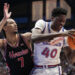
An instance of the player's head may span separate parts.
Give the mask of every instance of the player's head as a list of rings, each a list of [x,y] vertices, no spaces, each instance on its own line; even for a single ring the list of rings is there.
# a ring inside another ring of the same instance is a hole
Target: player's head
[[[12,33],[10,34],[14,33],[17,33],[18,32],[18,28],[16,23],[13,19],[9,18],[11,19],[7,19],[6,23],[3,28],[3,29],[5,32],[6,33]]]
[[[66,10],[63,8],[55,8],[54,10],[53,8],[52,15],[52,19],[54,27],[58,30],[60,30],[62,27],[62,25],[63,27],[66,21],[67,10]]]

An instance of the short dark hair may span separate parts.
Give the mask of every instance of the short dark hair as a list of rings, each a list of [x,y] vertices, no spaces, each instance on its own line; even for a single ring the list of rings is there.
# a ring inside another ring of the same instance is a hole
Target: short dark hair
[[[62,15],[67,15],[67,10],[63,8],[54,8],[52,12],[52,16],[55,17]]]

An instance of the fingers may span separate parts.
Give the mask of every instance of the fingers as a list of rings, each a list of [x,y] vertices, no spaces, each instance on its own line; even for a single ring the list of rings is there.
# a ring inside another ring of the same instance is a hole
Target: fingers
[[[10,6],[8,3],[7,5],[8,11]]]
[[[12,13],[13,12],[8,13],[11,15]]]
[[[73,30],[69,30],[69,32],[75,32],[75,29],[71,29]]]
[[[75,36],[71,35],[73,34],[69,34],[67,35],[73,39],[75,39]]]
[[[75,35],[75,29],[71,29],[73,30],[68,30],[68,34],[73,35],[71,36]]]
[[[8,9],[9,11],[9,4],[8,3],[4,3],[4,9]]]
[[[11,16],[12,12],[9,12],[9,18]]]
[[[9,7],[11,6],[7,3],[4,3],[4,18],[7,19],[11,16],[11,12],[9,12]]]

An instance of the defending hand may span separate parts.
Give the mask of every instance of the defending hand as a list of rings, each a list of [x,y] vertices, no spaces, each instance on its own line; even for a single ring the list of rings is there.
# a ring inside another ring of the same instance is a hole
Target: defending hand
[[[4,19],[8,19],[11,15],[11,12],[7,12],[9,11],[9,4],[5,3],[4,4]]]

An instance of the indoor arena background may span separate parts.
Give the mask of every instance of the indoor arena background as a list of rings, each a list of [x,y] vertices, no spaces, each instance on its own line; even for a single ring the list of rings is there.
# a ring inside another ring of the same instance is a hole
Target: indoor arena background
[[[10,10],[8,10],[12,12],[12,16],[11,17],[16,21],[18,25],[18,29],[19,33],[23,33],[26,32],[31,31],[31,30],[34,26],[36,21],[39,19],[43,19],[47,21],[50,21],[51,15],[51,11],[56,7],[61,7],[67,9],[68,13],[67,15],[67,19],[66,23],[64,27],[67,29],[71,29],[73,28],[74,30],[75,26],[75,0],[0,0],[0,20],[2,19],[3,15],[3,6],[5,2],[9,3],[10,5]],[[8,69],[2,55],[3,53],[2,51],[0,54],[0,75],[8,75]],[[64,62],[67,62],[64,58],[67,58],[65,57],[60,59],[62,59],[62,61],[64,60],[64,61],[62,64],[63,67],[64,65]],[[4,38],[3,33],[2,35],[2,31],[0,34],[0,38]],[[60,55],[63,55],[63,51],[62,54]],[[70,74],[71,73],[67,74],[70,75]]]

